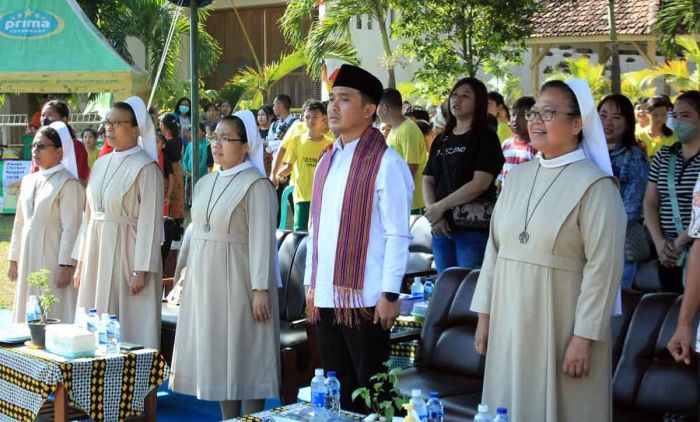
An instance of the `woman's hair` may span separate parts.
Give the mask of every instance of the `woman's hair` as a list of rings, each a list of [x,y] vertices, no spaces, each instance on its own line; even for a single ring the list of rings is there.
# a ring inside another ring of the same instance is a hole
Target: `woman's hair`
[[[694,108],[699,115],[700,113],[700,91],[693,90],[686,91],[676,98],[676,103],[681,101],[686,102]]]
[[[549,89],[557,89],[567,94],[569,98],[569,105],[568,103],[569,110],[566,112],[575,117],[577,116],[582,119],[580,108],[575,92],[564,82],[560,80],[551,80],[542,85],[540,90],[540,94]],[[578,142],[580,143],[583,139],[583,131],[582,129],[578,136]]]
[[[450,98],[459,87],[465,85],[469,85],[475,93],[474,102],[474,110],[472,126],[473,133],[480,133],[491,129],[489,128],[487,115],[488,103],[487,89],[481,81],[475,78],[467,77],[459,80],[454,86],[450,92]],[[456,125],[457,121],[448,104],[446,118],[446,124],[443,132],[447,134],[451,133]]]
[[[51,108],[57,112],[61,118],[69,119],[70,112],[68,105],[64,101],[58,100],[51,100],[44,105],[44,108]]]
[[[629,147],[634,146],[640,146],[635,135],[635,118],[634,107],[630,100],[625,96],[621,94],[609,94],[602,99],[598,105],[597,109],[599,113],[601,109],[606,102],[611,102],[616,105],[625,122],[625,130],[623,133],[621,141],[623,146]]]
[[[672,106],[669,100],[663,96],[653,96],[648,99],[646,103],[647,109],[650,112],[659,107],[665,107],[669,110]],[[662,126],[662,132],[664,136],[670,136],[674,133],[664,122]]]
[[[180,138],[180,127],[176,116],[172,113],[164,113],[159,118],[160,122],[164,125],[172,136]]]
[[[50,141],[51,140],[54,146],[58,148],[62,148],[62,142],[59,133],[55,129],[48,126],[45,126],[40,129],[40,135],[47,137]]]
[[[422,120],[418,120],[414,123],[419,127],[424,137],[425,136],[431,133],[433,128],[431,124],[429,122]]]
[[[83,130],[80,137],[84,139],[86,131],[92,134],[95,139],[99,138],[98,137],[98,133],[92,128],[87,128]]]
[[[248,141],[247,137],[247,133],[244,122],[237,116],[231,115],[223,117],[220,123],[226,123],[232,126],[239,136],[242,143],[247,143]]]
[[[113,108],[123,110],[129,112],[131,125],[134,127],[138,126],[138,122],[135,113],[133,109],[128,103],[122,102],[117,102],[111,107]]]
[[[184,114],[188,117],[190,117],[191,113],[191,101],[190,99],[186,97],[182,97],[176,102],[174,112],[178,113],[179,114],[180,113],[179,108],[179,106],[183,103],[181,102],[187,101],[190,105],[190,110],[186,113]]]

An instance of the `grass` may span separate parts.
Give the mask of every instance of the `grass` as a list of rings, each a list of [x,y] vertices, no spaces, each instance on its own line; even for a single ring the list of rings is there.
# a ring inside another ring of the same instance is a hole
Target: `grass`
[[[9,264],[7,258],[14,218],[14,215],[0,215],[0,309],[11,309],[13,303],[15,287],[15,283],[9,280],[7,277],[8,268]]]

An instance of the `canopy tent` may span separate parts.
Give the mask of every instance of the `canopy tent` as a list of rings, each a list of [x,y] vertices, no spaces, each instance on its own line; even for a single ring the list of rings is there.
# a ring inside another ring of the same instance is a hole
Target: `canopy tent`
[[[118,101],[132,95],[139,95],[146,99],[148,90],[148,77],[144,71],[126,62],[92,24],[75,0],[0,0],[0,50],[2,57],[0,64],[0,93],[86,93],[111,92]]]

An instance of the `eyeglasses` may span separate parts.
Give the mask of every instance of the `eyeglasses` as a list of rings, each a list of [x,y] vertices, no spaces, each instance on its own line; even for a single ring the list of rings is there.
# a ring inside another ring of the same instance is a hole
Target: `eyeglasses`
[[[571,116],[578,116],[578,114],[569,112],[561,112],[554,110],[532,110],[532,109],[526,113],[525,112],[525,117],[527,121],[533,121],[539,116],[543,121],[547,122],[552,120],[556,114],[566,115]]]
[[[230,143],[235,142],[239,142],[243,143],[243,140],[239,138],[229,138],[221,136],[214,135],[210,135],[206,137],[209,144],[217,144],[221,145]]]
[[[106,128],[115,128],[124,123],[131,123],[131,121],[129,120],[123,120],[119,121],[111,120],[104,120],[103,122],[102,120],[102,125]]]
[[[40,151],[45,149],[49,147],[58,148],[57,146],[49,144],[33,143],[32,142],[31,147],[32,149],[36,149]]]

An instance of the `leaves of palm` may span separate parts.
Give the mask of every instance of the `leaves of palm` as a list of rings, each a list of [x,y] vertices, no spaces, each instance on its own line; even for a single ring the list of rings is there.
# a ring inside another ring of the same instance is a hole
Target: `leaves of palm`
[[[239,98],[239,103],[234,107],[238,109],[245,108],[258,108],[263,105],[264,100],[269,96],[273,86],[283,78],[307,63],[307,59],[302,52],[294,52],[294,53],[282,56],[279,61],[276,61],[264,66],[260,69],[248,67],[240,71],[226,83],[220,93],[222,98]]]

